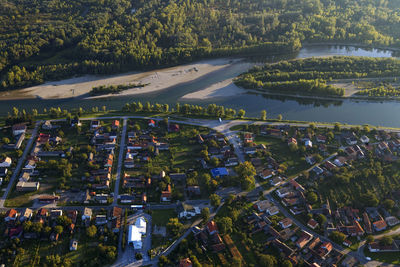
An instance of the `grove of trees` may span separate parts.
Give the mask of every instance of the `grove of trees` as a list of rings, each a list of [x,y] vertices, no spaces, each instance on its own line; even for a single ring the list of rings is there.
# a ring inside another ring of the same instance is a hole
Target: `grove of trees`
[[[74,1],[60,0],[5,0],[0,7],[0,89],[6,89],[23,87],[72,76],[78,74],[104,74],[176,64],[206,57],[229,56],[243,54],[272,54],[297,51],[304,42],[344,42],[396,47],[400,46],[400,7],[397,0],[256,0],[198,0],[194,1],[176,0],[171,1],[153,0],[78,0]]]

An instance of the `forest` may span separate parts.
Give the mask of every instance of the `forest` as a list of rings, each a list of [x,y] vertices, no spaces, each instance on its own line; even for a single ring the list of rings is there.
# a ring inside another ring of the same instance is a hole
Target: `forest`
[[[206,57],[220,57],[238,55],[289,53],[299,50],[304,43],[323,42],[359,43],[374,46],[400,47],[400,3],[396,0],[212,0],[77,0],[73,1],[61,0],[2,0],[0,7],[0,89],[5,90],[39,84],[49,80],[56,80],[82,74],[109,74],[132,70],[140,70],[183,63]]]
[[[257,66],[247,72],[242,74],[235,79],[236,85],[249,89],[253,89],[282,92],[334,96],[343,96],[346,91],[342,88],[338,88],[328,84],[336,79],[350,79],[400,76],[400,60],[392,58],[377,58],[336,56],[335,57],[313,58],[285,61],[273,64],[267,64],[261,67]]]
[[[389,84],[390,85],[385,86],[381,86],[373,88],[365,89],[358,92],[357,91],[357,95],[372,97],[400,97],[400,88],[397,87],[397,88]]]
[[[92,96],[95,96],[107,94],[116,94],[120,92],[128,89],[137,88],[141,88],[147,86],[143,84],[136,84],[128,83],[130,84],[110,85],[111,86],[102,85],[94,87],[92,89],[89,94]]]

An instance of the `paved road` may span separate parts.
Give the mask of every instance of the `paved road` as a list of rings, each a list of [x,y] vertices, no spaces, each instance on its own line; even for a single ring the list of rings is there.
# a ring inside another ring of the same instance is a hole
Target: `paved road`
[[[118,199],[119,194],[119,190],[120,180],[121,176],[122,166],[124,159],[125,144],[127,127],[127,118],[123,117],[123,126],[119,151],[118,161],[116,173],[116,178],[114,192],[114,199],[112,205],[116,207]]]
[[[33,143],[36,139],[38,129],[39,125],[40,127],[41,121],[37,121],[39,122],[36,122],[35,126],[32,132],[31,138],[29,139],[27,144],[24,150],[23,154],[18,161],[17,165],[11,177],[7,187],[6,190],[3,195],[0,199],[0,208],[4,208],[4,204],[16,180],[19,176],[22,167],[24,166],[25,160],[27,156],[31,149]]]

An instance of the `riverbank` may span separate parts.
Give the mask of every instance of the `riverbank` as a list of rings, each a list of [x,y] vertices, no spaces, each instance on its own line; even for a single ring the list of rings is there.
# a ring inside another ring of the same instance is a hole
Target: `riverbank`
[[[48,82],[44,84],[28,88],[4,92],[0,94],[0,100],[31,99],[31,98],[52,99],[77,98],[83,98],[92,99],[105,98],[113,96],[130,96],[155,92],[183,83],[192,81],[241,61],[241,59],[233,59],[221,58],[223,59],[206,60],[179,66],[140,73],[134,72],[110,76],[96,76],[90,75],[52,82]],[[145,87],[128,89],[118,94],[109,94],[92,97],[88,95],[92,88],[103,85],[107,86],[114,85],[123,85],[128,83],[143,84],[149,84]]]

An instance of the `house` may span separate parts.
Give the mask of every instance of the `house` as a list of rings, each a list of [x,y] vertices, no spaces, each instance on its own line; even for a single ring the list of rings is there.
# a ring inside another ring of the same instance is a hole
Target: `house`
[[[327,160],[324,165],[327,170],[332,170],[336,168],[337,166],[331,162],[332,161]]]
[[[265,212],[269,214],[271,216],[275,215],[279,213],[279,209],[268,200],[262,200],[264,201],[260,201],[255,204],[256,207],[259,212]]]
[[[179,218],[181,219],[184,218],[189,219],[195,216],[200,214],[201,212],[199,208],[180,202],[177,206],[176,210]]]
[[[310,140],[306,140],[305,143],[305,147],[308,148],[312,148],[312,141]]]
[[[190,259],[188,258],[184,258],[186,259],[181,259],[179,263],[179,267],[192,267],[192,263]]]
[[[209,234],[210,235],[214,235],[212,234],[218,233],[218,228],[215,222],[216,221],[211,220],[211,221],[207,223],[206,228]]]
[[[305,231],[302,231],[302,233],[299,239],[297,240],[296,245],[299,249],[303,249],[307,244],[307,243],[311,241],[313,237],[314,236],[309,233]]]
[[[42,195],[38,197],[38,201],[41,203],[52,203],[56,202],[59,198],[59,196],[53,195]]]
[[[51,123],[52,122],[48,120],[44,122],[42,126],[42,129],[47,130],[51,130],[53,127]]]
[[[385,218],[386,223],[391,227],[396,225],[400,223],[399,219],[395,218],[397,217],[391,216],[389,216]]]
[[[113,232],[119,232],[119,228],[121,227],[122,213],[123,213],[122,208],[117,207],[113,207],[113,208],[110,213],[109,218],[109,219],[111,222],[111,227],[113,230]]]
[[[134,203],[136,198],[134,197],[136,196],[130,195],[120,195],[120,202],[123,204]]]
[[[28,172],[24,172],[20,178],[19,177],[19,181],[24,182],[28,182],[30,179],[30,174]]]
[[[166,190],[162,191],[161,194],[161,201],[166,202],[172,201],[171,200],[172,192],[171,187],[170,183],[169,185],[168,183]]]
[[[114,120],[112,123],[112,129],[117,130],[118,129],[120,125],[120,121],[118,120]]]
[[[211,174],[213,178],[222,178],[229,175],[229,173],[227,169],[225,168],[215,168],[211,170]]]
[[[374,222],[373,221],[373,226],[374,228],[377,232],[385,230],[387,227],[387,226],[386,222],[382,219]]]
[[[23,134],[27,133],[26,132],[27,126],[24,124],[15,124],[17,125],[13,125],[12,128],[13,135],[16,136]]]
[[[276,190],[277,195],[281,198],[282,198],[286,196],[293,192],[289,187],[283,187],[283,188]]]
[[[179,132],[180,130],[180,126],[177,124],[170,124],[168,128],[169,132]]]
[[[244,136],[244,142],[245,144],[249,144],[253,142],[253,135],[250,133],[245,133]]]
[[[5,215],[4,221],[8,222],[13,221],[15,221],[18,216],[18,214],[17,210],[13,209],[11,209],[7,211]]]
[[[176,181],[185,181],[187,177],[185,173],[170,173],[169,175],[171,179],[171,180]]]
[[[21,213],[19,219],[22,222],[28,220],[30,220],[32,216],[33,212],[32,210],[28,208],[24,208]]]
[[[352,243],[351,241],[346,239],[347,240],[344,240],[342,244],[347,247],[349,247],[353,244]]]
[[[201,195],[200,186],[194,185],[192,186],[187,186],[187,191],[189,195]]]
[[[364,212],[363,215],[363,219],[365,230],[366,233],[368,234],[372,234],[372,226],[368,216],[367,212]]]
[[[318,255],[322,258],[324,258],[332,251],[333,247],[331,243],[329,242],[324,242],[320,247],[318,251]]]
[[[252,155],[256,153],[257,152],[257,148],[255,147],[244,147],[243,149],[244,153],[248,155]]]
[[[324,172],[323,169],[318,166],[316,166],[311,170],[315,173],[317,174],[315,175],[320,175]]]
[[[274,177],[274,178],[270,180],[270,184],[273,186],[277,186],[282,183],[282,178],[280,177]]]
[[[2,177],[6,176],[6,175],[8,171],[8,169],[3,167],[0,167],[0,177]],[[1,178],[1,182],[2,180],[4,178]]]
[[[370,142],[370,139],[366,136],[365,135],[361,137],[360,140],[362,143],[366,144]]]
[[[108,221],[106,215],[97,215],[95,219],[95,224],[98,225],[103,225],[107,224]]]
[[[268,169],[264,169],[261,173],[261,178],[266,179],[271,178],[274,174],[275,176],[275,172],[272,170]]]
[[[325,143],[327,139],[326,136],[322,135],[317,135],[316,137],[316,141],[319,143]]]
[[[347,255],[347,257],[343,260],[341,265],[344,267],[355,267],[359,265],[359,261],[354,257],[349,255]]]
[[[17,183],[16,187],[17,191],[21,192],[25,192],[34,191],[38,190],[40,186],[40,183],[38,182],[25,182],[21,181]]]
[[[79,119],[75,118],[76,119],[72,119],[71,122],[71,127],[75,127],[76,126],[80,127],[82,124]]]
[[[78,247],[78,241],[76,239],[72,239],[70,243],[70,251],[76,251]]]
[[[312,156],[307,156],[305,159],[308,164],[310,165],[314,165],[316,162],[315,158]]]
[[[63,215],[63,210],[60,209],[56,210],[57,209],[53,210],[50,211],[50,215],[51,219],[55,219]]]
[[[10,167],[12,163],[12,159],[9,157],[5,157],[7,158],[4,158],[0,164],[0,168],[1,167],[7,168]]]
[[[289,218],[285,218],[283,219],[280,221],[279,222],[279,226],[280,224],[281,228],[285,229],[291,227],[292,225],[292,220]]]
[[[337,166],[341,167],[344,166],[344,165],[347,161],[345,157],[340,156],[338,157],[334,160],[334,164]]]
[[[25,166],[26,169],[35,169],[36,167],[36,161],[34,160],[28,160],[26,165]]]
[[[90,126],[91,130],[95,130],[99,128],[100,126],[101,125],[99,120],[92,120]]]
[[[288,145],[292,144],[297,145],[297,140],[296,139],[292,137],[293,138],[289,138],[288,141]]]
[[[307,226],[314,230],[319,226],[318,222],[313,219],[310,219],[307,224]]]
[[[95,202],[96,200],[97,202],[102,204],[106,204],[108,203],[108,199],[109,195],[107,194],[96,194],[95,198]]]
[[[225,167],[236,166],[240,163],[239,162],[238,158],[228,158],[225,163]]]
[[[85,207],[83,211],[82,217],[82,221],[89,220],[91,220],[92,214],[92,209]]]
[[[52,234],[51,232],[50,239],[50,240],[54,242],[57,241],[58,241],[59,235],[58,233],[53,232]]]

